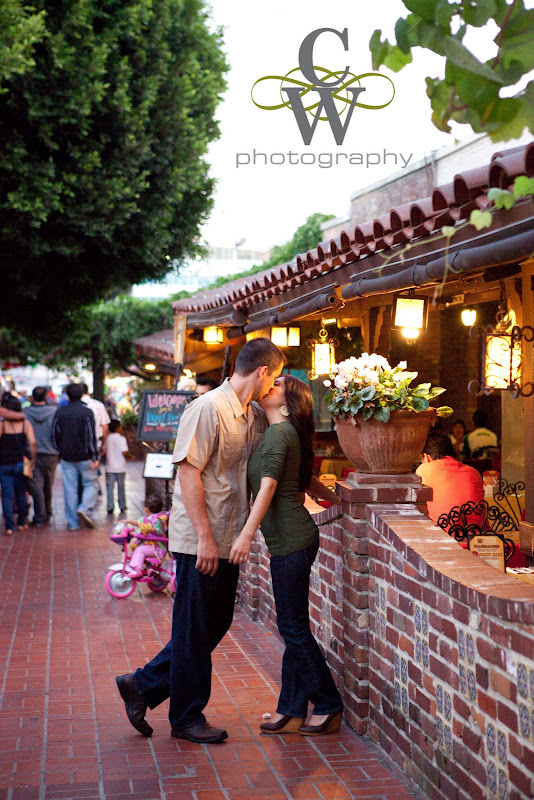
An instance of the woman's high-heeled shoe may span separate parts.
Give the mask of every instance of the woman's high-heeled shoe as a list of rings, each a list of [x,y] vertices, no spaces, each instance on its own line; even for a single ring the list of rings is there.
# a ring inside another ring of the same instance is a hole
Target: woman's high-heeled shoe
[[[306,719],[294,717],[290,715],[286,715],[276,722],[266,722],[260,724],[260,730],[264,733],[271,734],[298,733]]]
[[[298,729],[301,735],[308,736],[321,735],[331,733],[335,733],[339,731],[343,712],[339,711],[332,714],[328,715],[324,722],[318,725],[304,725]]]

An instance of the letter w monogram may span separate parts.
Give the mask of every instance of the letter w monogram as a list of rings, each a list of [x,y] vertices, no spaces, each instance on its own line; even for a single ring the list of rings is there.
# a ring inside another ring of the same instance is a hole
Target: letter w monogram
[[[352,101],[344,125],[342,124],[332,96],[334,90],[330,88],[317,88],[313,90],[319,93],[321,100],[316,113],[314,121],[310,124],[301,96],[305,90],[295,87],[281,89],[287,95],[305,145],[310,145],[321,114],[324,108],[337,145],[342,145],[354,110],[355,104],[360,93],[366,90],[362,87],[346,89],[352,94]]]

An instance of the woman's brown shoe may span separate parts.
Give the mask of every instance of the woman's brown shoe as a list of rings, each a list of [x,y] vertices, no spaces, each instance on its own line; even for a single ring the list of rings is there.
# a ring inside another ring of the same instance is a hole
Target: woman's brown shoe
[[[321,735],[331,733],[335,733],[339,731],[343,712],[341,711],[329,715],[324,721],[324,722],[318,725],[303,725],[299,730],[299,734],[307,736]]]
[[[290,715],[286,715],[276,722],[266,722],[260,724],[260,729],[263,733],[272,734],[295,733],[299,732],[305,720],[302,718],[293,717]]]

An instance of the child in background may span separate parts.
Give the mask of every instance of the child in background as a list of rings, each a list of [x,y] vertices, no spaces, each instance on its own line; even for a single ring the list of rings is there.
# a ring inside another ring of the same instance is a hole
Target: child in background
[[[126,520],[125,524],[137,527],[142,535],[153,535],[167,538],[168,522],[170,511],[163,511],[163,500],[159,495],[151,494],[145,500],[144,517],[138,520]],[[149,557],[156,557],[162,562],[167,554],[166,548],[155,543],[148,543],[142,539],[134,539],[130,546],[132,553],[129,563],[130,568],[141,575],[145,559]]]
[[[109,434],[106,441],[106,479],[107,501],[107,510],[108,514],[114,514],[114,486],[117,482],[118,490],[118,501],[121,514],[126,511],[125,483],[126,469],[126,458],[134,460],[134,456],[128,452],[128,446],[126,438],[122,434],[122,430],[121,423],[117,420],[112,420],[109,424]]]

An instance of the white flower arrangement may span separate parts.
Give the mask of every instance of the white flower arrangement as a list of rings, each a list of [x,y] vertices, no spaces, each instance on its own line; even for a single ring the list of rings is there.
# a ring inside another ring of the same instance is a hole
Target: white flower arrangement
[[[412,388],[408,385],[417,377],[418,373],[407,371],[407,362],[403,361],[393,368],[384,357],[376,354],[363,353],[359,358],[351,357],[334,366],[334,386],[325,399],[327,407],[333,415],[343,418],[348,415],[366,420],[372,417],[382,422],[388,422],[392,410],[410,410],[417,413],[426,410],[430,407],[430,402],[446,390],[440,387],[431,388],[431,383],[424,383]],[[446,417],[454,412],[450,407],[444,406],[436,409],[438,416]]]

